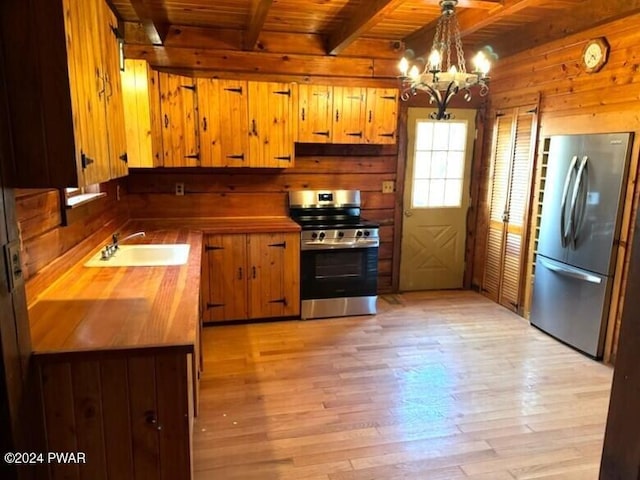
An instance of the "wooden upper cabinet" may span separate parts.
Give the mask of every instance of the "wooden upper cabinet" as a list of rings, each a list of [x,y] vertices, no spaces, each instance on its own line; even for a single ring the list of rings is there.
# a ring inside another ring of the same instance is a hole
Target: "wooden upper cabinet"
[[[13,142],[16,156],[21,161],[9,166],[8,176],[10,185],[18,187],[58,187],[81,186],[105,181],[127,172],[114,159],[127,151],[122,149],[124,133],[118,130],[124,123],[114,65],[118,65],[117,37],[110,27],[114,17],[104,1],[64,0],[36,0],[29,2],[18,0],[7,0],[0,3],[3,67],[12,125]]]
[[[280,168],[293,166],[294,158],[294,135],[295,115],[293,111],[293,85],[287,83],[255,82],[248,82],[249,94],[249,165],[256,167],[269,167]]]
[[[198,98],[199,137],[200,143],[200,165],[204,167],[210,167],[225,166],[222,155],[221,117],[220,110],[219,81],[215,79],[199,78],[195,80]]]
[[[144,60],[125,59],[125,69],[121,74],[121,78],[125,116],[126,137],[128,160],[128,166],[132,168],[145,168],[161,166],[160,156],[154,153],[157,148],[161,155],[161,138],[159,142],[153,134],[152,123],[150,86],[150,78],[155,72],[150,71],[148,63]],[[155,141],[159,143],[159,146],[154,146]]]
[[[180,167],[197,166],[201,163],[198,143],[198,125],[196,105],[196,86],[194,78],[159,72],[159,85],[162,131],[164,167]]]
[[[367,88],[362,87],[334,87],[333,116],[333,143],[347,143],[352,144],[365,143],[366,99]]]
[[[107,133],[109,145],[109,155],[110,177],[114,179],[128,174],[128,161],[127,142],[124,119],[124,111],[122,85],[120,78],[120,55],[118,21],[116,17],[104,1],[95,2],[98,9],[104,54],[103,72],[105,85],[106,118],[108,126]]]
[[[332,139],[333,115],[333,88],[329,86],[309,85],[303,84],[298,86],[298,96],[299,100],[298,115],[298,136],[297,141],[305,143],[330,143]]]
[[[247,81],[227,80],[218,80],[219,103],[220,125],[220,136],[223,140],[221,144],[221,162],[223,166],[248,166],[249,148],[248,92]]]
[[[397,128],[398,89],[367,88],[365,141],[371,144],[396,144]]]

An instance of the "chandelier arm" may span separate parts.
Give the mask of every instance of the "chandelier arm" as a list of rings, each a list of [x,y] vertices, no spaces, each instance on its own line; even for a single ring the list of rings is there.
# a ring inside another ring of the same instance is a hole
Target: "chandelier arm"
[[[438,90],[429,85],[424,85],[430,94],[431,98],[436,102],[437,107],[437,111],[432,114],[432,119],[438,120],[449,119],[450,115],[446,111],[449,102],[453,96],[457,93],[458,89],[454,82],[450,82],[447,87],[446,91],[444,95]]]

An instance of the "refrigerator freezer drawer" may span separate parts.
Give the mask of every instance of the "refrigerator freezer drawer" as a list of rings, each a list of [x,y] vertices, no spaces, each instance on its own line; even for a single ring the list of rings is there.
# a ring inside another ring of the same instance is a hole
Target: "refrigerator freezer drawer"
[[[537,259],[530,319],[532,324],[560,340],[597,359],[602,356],[606,323],[608,313],[611,281],[610,277],[602,276],[538,255]]]

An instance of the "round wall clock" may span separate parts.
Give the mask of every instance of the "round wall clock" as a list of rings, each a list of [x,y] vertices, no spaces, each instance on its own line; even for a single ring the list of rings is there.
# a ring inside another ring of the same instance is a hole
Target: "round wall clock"
[[[583,51],[582,58],[582,63],[584,70],[588,73],[593,73],[599,71],[606,63],[608,59],[609,49],[609,45],[605,37],[599,37],[588,41]]]

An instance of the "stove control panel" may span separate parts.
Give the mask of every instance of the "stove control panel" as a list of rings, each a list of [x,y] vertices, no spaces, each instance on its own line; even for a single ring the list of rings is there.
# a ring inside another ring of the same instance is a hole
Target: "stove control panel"
[[[329,230],[310,230],[301,232],[301,250],[322,249],[353,248],[371,248],[379,246],[379,232],[377,228],[370,228],[365,230],[357,229]]]

